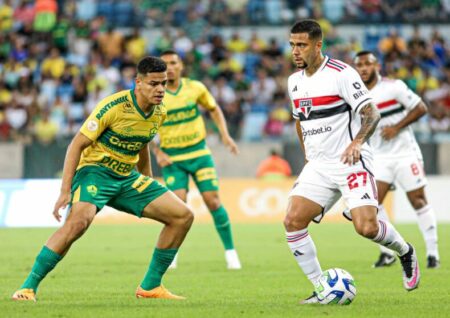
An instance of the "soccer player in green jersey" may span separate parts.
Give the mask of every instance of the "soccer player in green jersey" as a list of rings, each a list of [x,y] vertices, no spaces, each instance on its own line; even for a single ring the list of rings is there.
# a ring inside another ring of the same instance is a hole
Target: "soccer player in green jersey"
[[[183,65],[179,55],[174,51],[169,50],[163,53],[161,57],[167,65],[168,84],[163,102],[167,109],[167,119],[159,131],[160,141],[160,147],[153,147],[158,163],[162,168],[163,176],[167,187],[186,203],[190,175],[192,176],[201,195],[213,218],[215,226],[225,249],[225,257],[228,269],[240,269],[241,265],[238,255],[234,247],[229,217],[219,198],[217,176],[212,156],[205,142],[206,132],[199,106],[207,110],[220,132],[223,142],[233,154],[238,154],[238,148],[233,139],[230,137],[222,111],[209,91],[201,82],[181,77]],[[176,267],[176,260],[171,264],[172,268]]]
[[[154,138],[165,119],[167,112],[162,103],[167,82],[166,64],[158,57],[145,57],[138,63],[135,89],[122,91],[101,100],[74,138],[68,148],[64,165],[61,191],[53,212],[56,219],[61,220],[60,209],[69,205],[70,211],[64,225],[50,237],[38,255],[30,273],[20,289],[13,294],[13,300],[36,300],[36,293],[39,284],[66,254],[74,242],[83,235],[93,220],[97,212],[106,204],[119,210],[141,217],[154,219],[164,224],[157,243],[148,270],[136,292],[136,297],[145,298],[184,299],[171,293],[161,285],[162,277],[171,263],[184,239],[193,221],[193,215],[187,205],[175,195],[152,178],[148,143]]]

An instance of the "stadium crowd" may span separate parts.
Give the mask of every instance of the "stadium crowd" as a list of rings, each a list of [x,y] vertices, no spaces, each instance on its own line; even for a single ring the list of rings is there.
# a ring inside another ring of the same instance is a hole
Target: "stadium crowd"
[[[413,36],[405,38],[400,27],[385,31],[367,29],[362,43],[356,38],[346,41],[331,25],[340,22],[399,22],[399,16],[406,21],[412,18],[433,22],[449,20],[450,1],[429,0],[403,1],[359,0],[285,1],[279,0],[257,1],[252,0],[184,1],[165,0],[153,1],[131,1],[57,0],[19,1],[3,0],[0,5],[0,140],[15,140],[30,141],[34,138],[43,143],[51,143],[56,137],[73,135],[99,100],[115,91],[132,88],[136,62],[146,54],[157,55],[169,48],[174,48],[185,60],[185,76],[203,81],[213,94],[224,111],[233,137],[247,140],[259,140],[263,138],[282,138],[294,134],[286,86],[288,77],[294,70],[289,55],[290,48],[284,39],[273,38],[265,39],[255,28],[249,39],[244,39],[238,30],[226,37],[217,26],[240,24],[247,25],[288,25],[298,17],[313,17],[319,20],[325,34],[325,53],[351,64],[353,55],[362,48],[375,50],[383,63],[383,73],[388,76],[399,77],[424,98],[430,107],[429,114],[417,125],[420,132],[450,132],[450,64],[448,44],[437,27],[427,39],[422,35],[420,26],[415,26]],[[157,27],[162,31],[157,38],[150,38],[145,31]],[[213,132],[214,126],[207,120],[208,129]]]

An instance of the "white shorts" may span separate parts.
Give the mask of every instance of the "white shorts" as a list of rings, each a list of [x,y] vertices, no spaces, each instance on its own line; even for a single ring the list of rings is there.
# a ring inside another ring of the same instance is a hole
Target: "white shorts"
[[[415,155],[410,156],[404,156],[397,158],[375,157],[374,164],[375,169],[374,170],[376,180],[391,184],[395,183],[401,186],[401,187],[406,193],[426,186],[427,182],[423,167],[423,160],[419,157]]]
[[[296,181],[293,188],[288,196],[302,196],[318,204],[324,208],[322,214],[314,219],[315,222],[319,222],[323,216],[337,201],[342,196],[347,206],[350,210],[362,206],[373,206],[378,207],[378,201],[376,184],[372,172],[370,161],[365,160],[363,165],[361,161],[354,165],[350,166],[340,163],[330,164],[326,164],[309,161],[304,167]]]

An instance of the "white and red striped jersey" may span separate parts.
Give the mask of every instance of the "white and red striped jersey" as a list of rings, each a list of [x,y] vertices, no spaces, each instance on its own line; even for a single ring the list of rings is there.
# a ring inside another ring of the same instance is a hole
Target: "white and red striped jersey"
[[[394,138],[388,141],[384,140],[381,136],[381,132],[383,127],[395,125],[403,119],[409,111],[418,105],[421,100],[419,96],[409,89],[403,81],[399,80],[384,78],[380,77],[377,83],[370,91],[374,101],[380,112],[381,119],[376,129],[369,142],[372,147],[375,156],[393,157],[415,155],[422,158],[419,146],[416,141],[411,126],[406,127]]]
[[[357,72],[350,66],[343,62],[326,57],[317,71],[311,76],[307,76],[303,70],[292,74],[288,80],[288,88],[293,110],[293,117],[300,120],[307,160],[328,163],[339,162],[342,154],[351,142],[360,129],[360,119],[357,115],[362,107],[373,101],[371,95]],[[370,147],[366,142],[362,147],[361,155],[372,158]]]

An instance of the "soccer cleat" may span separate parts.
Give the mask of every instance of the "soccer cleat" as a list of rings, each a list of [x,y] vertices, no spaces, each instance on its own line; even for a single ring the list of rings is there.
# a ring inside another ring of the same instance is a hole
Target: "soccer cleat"
[[[386,267],[391,266],[394,262],[395,264],[396,259],[394,255],[392,255],[385,253],[381,253],[379,256],[378,260],[372,265],[373,268]]]
[[[403,270],[403,282],[404,288],[408,291],[414,290],[418,287],[420,280],[420,273],[419,266],[415,250],[411,244],[407,243],[409,247],[409,251],[404,255],[399,257]]]
[[[175,295],[168,291],[163,285],[159,285],[161,286],[156,287],[149,291],[142,289],[139,285],[136,291],[136,298],[147,298],[164,299],[181,300],[185,300],[186,298],[181,296]]]
[[[227,268],[230,269],[234,270],[238,270],[242,268],[238,255],[236,251],[237,250],[231,249],[233,250],[226,250],[225,252],[225,256],[227,264]]]
[[[36,297],[35,293],[33,289],[28,289],[24,288],[26,289],[21,289],[15,292],[12,297],[12,300],[21,301],[32,301],[36,302]]]
[[[440,261],[435,256],[429,255],[427,258],[427,268],[433,269],[436,268],[440,267]]]
[[[305,299],[300,301],[300,304],[314,304],[319,303],[319,298],[318,300],[316,292],[313,292],[312,295]]]

